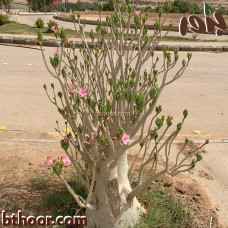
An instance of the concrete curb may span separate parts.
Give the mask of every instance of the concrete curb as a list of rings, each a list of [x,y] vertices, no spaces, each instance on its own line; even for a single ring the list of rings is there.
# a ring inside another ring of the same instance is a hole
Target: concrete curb
[[[184,45],[167,45],[167,50],[172,51],[178,46],[180,51],[186,51],[193,52],[197,51],[204,52],[228,52],[228,46],[202,46]],[[29,45],[37,45],[39,46],[37,39],[26,38],[10,37],[1,37],[0,35],[0,43],[5,44],[10,44]],[[44,39],[42,42],[43,46],[50,47],[59,47],[60,45],[60,41],[48,39]],[[79,41],[69,41],[70,45],[72,45],[76,48],[82,48],[85,46]],[[163,45],[157,45],[155,50],[162,51],[163,47]],[[88,46],[93,49],[94,45],[92,42],[88,42]]]
[[[58,139],[40,139],[24,138],[0,138],[0,141],[11,141],[22,142],[26,142],[43,143],[59,143],[60,140]],[[228,140],[226,139],[219,139],[215,140],[210,140],[209,144],[216,144],[220,143],[225,144],[223,143],[228,143]],[[202,144],[205,143],[205,140],[194,139],[190,141],[193,141],[194,143],[198,143]],[[177,144],[182,143],[185,141],[183,140],[176,139],[173,143],[173,144]],[[161,144],[165,141],[162,141],[158,144]]]

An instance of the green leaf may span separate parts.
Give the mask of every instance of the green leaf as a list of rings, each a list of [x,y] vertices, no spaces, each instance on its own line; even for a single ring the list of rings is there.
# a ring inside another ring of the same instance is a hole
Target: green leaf
[[[206,3],[204,3],[204,15],[207,16],[208,16],[214,13],[214,9]]]
[[[66,141],[62,140],[60,142],[62,148],[63,148],[66,152],[69,146],[69,142],[64,142]]]

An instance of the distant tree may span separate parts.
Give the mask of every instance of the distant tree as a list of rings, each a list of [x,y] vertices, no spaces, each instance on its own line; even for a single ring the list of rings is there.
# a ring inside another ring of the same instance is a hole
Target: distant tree
[[[54,9],[53,4],[53,0],[45,0],[45,5],[43,0],[27,0],[29,8],[30,8],[36,12],[39,11],[53,11]],[[46,10],[45,8],[46,6]]]
[[[222,14],[222,15],[226,15],[228,12],[226,8],[222,7],[216,10],[216,11]]]
[[[165,2],[163,6],[157,6],[155,9],[156,12],[160,12],[162,9],[162,12],[167,13],[167,12],[172,13],[186,13],[197,14],[202,13],[202,11],[198,5],[199,4],[188,2],[190,1],[182,0],[174,0],[174,2],[168,2],[170,1]]]
[[[31,6],[32,0],[26,0],[29,8],[29,13],[31,10]]]
[[[202,9],[200,9],[199,5],[195,3],[190,3],[189,8],[189,13],[194,14],[198,14],[202,13]]]
[[[108,2],[103,5],[103,10],[106,11],[114,11],[114,4],[113,0],[108,0]]]

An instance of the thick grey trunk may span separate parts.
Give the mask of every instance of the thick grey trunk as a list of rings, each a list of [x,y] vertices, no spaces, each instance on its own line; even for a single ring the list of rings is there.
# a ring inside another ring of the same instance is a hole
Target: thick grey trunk
[[[127,151],[120,159],[118,164],[114,169],[110,170],[104,168],[100,168],[100,170],[97,170],[96,177],[96,185],[95,190],[92,197],[92,203],[97,205],[98,211],[86,211],[86,216],[88,220],[88,227],[105,228],[126,228],[133,227],[138,220],[143,210],[140,205],[136,198],[131,202],[127,202],[126,199],[127,195],[131,190],[130,184],[127,176],[128,172],[127,155]]]

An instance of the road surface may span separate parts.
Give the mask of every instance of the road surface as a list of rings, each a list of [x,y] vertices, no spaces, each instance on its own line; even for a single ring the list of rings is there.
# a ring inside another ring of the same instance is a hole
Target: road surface
[[[192,139],[205,139],[207,138],[216,140],[220,143],[211,143],[206,148],[207,153],[204,157],[203,162],[199,165],[199,169],[205,170],[214,177],[214,181],[200,179],[207,192],[215,205],[219,205],[220,209],[219,214],[224,224],[228,224],[227,212],[228,206],[228,146],[227,142],[228,136],[228,79],[227,75],[228,67],[227,63],[228,53],[194,53],[190,64],[183,77],[168,87],[164,93],[160,96],[159,104],[162,104],[164,114],[169,113],[173,113],[175,124],[182,118],[182,111],[187,107],[189,111],[189,116],[185,124],[181,133],[183,137],[187,136]],[[63,122],[56,109],[49,101],[43,88],[44,83],[48,85],[55,81],[48,73],[44,66],[41,56],[40,50],[36,49],[12,47],[0,46],[0,70],[1,74],[0,87],[0,126],[5,126],[7,131],[0,131],[0,148],[2,139],[6,137],[10,138],[19,139],[23,137],[24,139],[39,138],[43,137],[42,132],[53,132],[56,126],[54,121],[59,120],[63,129]],[[46,48],[44,53],[48,56],[53,54],[53,48]],[[198,130],[202,133],[196,136],[193,134],[193,130]],[[186,53],[181,53],[180,57],[186,57]],[[160,58],[162,53],[157,53]],[[4,147],[0,150],[4,153]],[[222,138],[225,143],[221,143]]]

